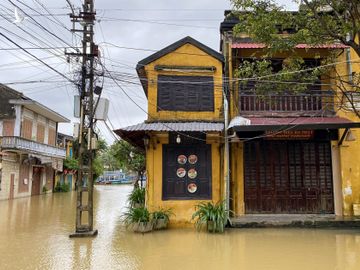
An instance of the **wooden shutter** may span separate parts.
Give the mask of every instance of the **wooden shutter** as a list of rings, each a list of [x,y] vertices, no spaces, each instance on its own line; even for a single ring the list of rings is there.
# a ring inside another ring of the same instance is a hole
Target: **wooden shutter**
[[[31,119],[24,118],[22,122],[22,126],[21,135],[23,138],[31,140],[32,138],[32,129],[33,123]]]
[[[214,84],[213,77],[207,76],[177,76],[159,75],[157,87],[158,93],[157,107],[158,111],[168,110],[169,111],[214,111]]]
[[[3,136],[14,136],[14,134],[15,120],[13,119],[9,120],[3,120]]]
[[[54,129],[50,127],[49,126],[48,137],[48,143],[49,145],[53,145],[54,147],[55,143],[55,138],[56,134],[55,129]]]
[[[212,170],[211,155],[211,146],[206,144],[191,144],[182,146],[174,145],[163,145],[163,200],[182,200],[211,199],[212,192],[211,187]],[[196,155],[198,159],[197,163],[191,165],[188,161],[184,164],[179,164],[177,159],[179,155],[185,155],[187,158],[191,155]],[[185,177],[178,177],[176,172],[178,168],[183,168],[187,171]],[[194,193],[190,193],[188,190],[188,185],[192,183],[196,184],[198,190]],[[194,168],[197,172],[197,176],[192,180],[188,175],[188,171]]]
[[[44,143],[45,133],[45,128],[44,124],[38,123],[37,126],[37,141],[41,143]]]

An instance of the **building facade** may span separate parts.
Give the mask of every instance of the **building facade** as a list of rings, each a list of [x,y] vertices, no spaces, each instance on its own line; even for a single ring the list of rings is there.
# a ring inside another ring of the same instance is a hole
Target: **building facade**
[[[258,44],[242,33],[234,34],[233,27],[239,22],[237,18],[227,15],[221,26],[221,49],[226,60],[225,76],[229,77],[231,102],[230,111],[231,119],[229,132],[235,137],[230,141],[231,155],[231,194],[232,208],[236,215],[253,214],[321,214],[352,215],[352,204],[360,202],[360,176],[359,155],[360,147],[359,120],[354,113],[346,109],[343,102],[344,93],[340,92],[335,81],[336,71],[344,74],[344,78],[349,77],[349,70],[359,69],[356,63],[349,69],[352,59],[346,59],[346,52],[351,49],[338,43],[310,46],[301,43],[295,47],[295,53],[304,59],[309,68],[320,66],[329,53],[336,53],[339,64],[329,71],[329,76],[322,75],[317,83],[309,86],[305,91],[296,93],[287,91],[279,93],[272,90],[259,96],[254,90],[255,81],[249,82],[245,88],[233,74],[244,60],[254,61],[264,59],[266,52],[264,44]],[[276,70],[292,52],[281,52],[267,58]]]
[[[138,63],[137,70],[148,100],[148,119],[143,123],[114,131],[124,139],[145,149],[146,153],[146,204],[149,209],[171,208],[175,215],[173,219],[178,223],[189,223],[194,210],[194,206],[202,201],[219,201],[222,197],[222,186],[221,153],[222,149],[221,136],[224,127],[223,122],[222,78],[223,60],[222,55],[190,37],[186,37],[152,55]]]
[[[303,214],[353,216],[353,205],[360,203],[360,135],[358,130],[360,122],[353,111],[346,109],[342,92],[340,93],[333,78],[335,73],[348,74],[359,69],[359,64],[353,64],[349,69],[348,47],[338,43],[315,46],[300,44],[295,47],[296,54],[301,56],[309,68],[319,67],[329,54],[335,53],[341,65],[336,65],[325,75],[318,77],[317,83],[309,84],[305,90],[298,92],[270,90],[260,95],[255,91],[254,81],[242,84],[236,74],[237,69],[244,60],[254,61],[265,58],[265,45],[257,43],[242,34],[234,35],[233,28],[239,21],[225,12],[226,17],[220,28],[221,34],[221,55],[191,38],[182,39],[138,63],[137,70],[148,100],[148,120],[138,125],[120,129],[115,132],[129,142],[146,150],[147,170],[148,179],[146,204],[151,210],[159,207],[172,208],[175,214],[175,223],[189,222],[195,205],[202,201],[226,201],[234,217],[252,214]],[[282,52],[267,57],[275,71],[280,68],[291,52]],[[230,105],[227,113],[226,100]],[[351,51],[350,55],[355,59],[355,54]]]
[[[0,85],[0,95],[1,99],[0,110],[0,147],[1,151],[0,160],[1,179],[0,186],[0,200],[23,197],[45,193],[53,189],[55,170],[62,170],[62,161],[65,157],[65,149],[56,146],[56,138],[58,122],[68,122],[69,120],[41,104],[4,85]]]

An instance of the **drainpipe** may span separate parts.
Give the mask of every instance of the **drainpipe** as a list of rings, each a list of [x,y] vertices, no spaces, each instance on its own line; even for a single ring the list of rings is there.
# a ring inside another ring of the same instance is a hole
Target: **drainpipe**
[[[351,53],[351,48],[346,48],[346,57],[348,73],[349,82],[351,85],[353,80],[352,69],[351,56],[350,51]],[[346,40],[348,41],[350,40],[350,36],[349,32],[346,36]]]
[[[225,79],[228,75],[228,59],[227,57],[228,51],[226,39],[228,39],[224,33],[223,40],[223,53],[225,60],[224,69],[224,73],[225,77],[223,81],[224,114],[224,141],[225,139],[224,146],[224,178],[225,200],[225,205],[227,220],[229,220],[230,212],[230,177],[229,154],[229,140],[228,135],[229,113],[229,109],[227,97],[228,90],[227,83]]]
[[[228,103],[226,95],[224,95],[224,130],[225,128],[224,137],[225,141],[224,150],[224,167],[225,173],[224,177],[225,183],[225,206],[227,215],[227,219],[229,220],[230,202],[230,178],[229,157],[229,147],[228,128]]]

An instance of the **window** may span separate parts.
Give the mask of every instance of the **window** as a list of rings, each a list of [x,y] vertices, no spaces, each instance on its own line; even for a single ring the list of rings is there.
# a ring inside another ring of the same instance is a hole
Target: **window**
[[[193,144],[171,145],[164,145],[163,150],[163,200],[182,200],[211,199],[211,173],[212,169],[211,156],[211,146],[206,144]]]
[[[213,77],[205,76],[177,76],[159,75],[157,84],[158,86],[158,98],[157,102],[158,106],[157,110],[160,111],[214,111],[214,84]]]

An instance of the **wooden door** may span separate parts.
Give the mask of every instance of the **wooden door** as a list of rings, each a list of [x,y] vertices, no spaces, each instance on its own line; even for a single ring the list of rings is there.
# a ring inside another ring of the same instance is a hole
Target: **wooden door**
[[[41,171],[39,167],[34,167],[33,169],[32,184],[31,195],[39,195],[40,193],[40,187]]]
[[[245,196],[246,213],[333,213],[334,209],[330,142],[296,141],[270,141],[261,140],[245,143],[244,162]]]
[[[10,178],[10,186],[9,199],[13,199],[14,197],[15,178],[15,174],[13,173],[11,173]]]

